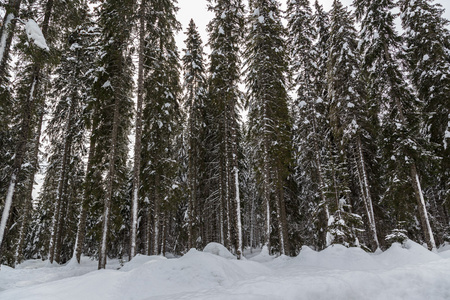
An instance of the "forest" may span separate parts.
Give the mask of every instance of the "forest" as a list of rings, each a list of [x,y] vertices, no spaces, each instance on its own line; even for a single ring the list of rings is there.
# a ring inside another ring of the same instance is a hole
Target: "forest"
[[[202,249],[211,242],[221,243],[240,260],[245,250],[266,246],[269,253],[296,256],[304,244],[318,251],[336,244],[372,252],[409,239],[434,250],[450,240],[450,30],[441,5],[429,0],[354,0],[351,9],[336,0],[327,13],[317,1],[287,0],[287,9],[283,11],[278,0],[205,0],[214,17],[208,24],[208,40],[204,45],[193,19],[187,28],[180,28],[176,0],[1,0],[0,46],[0,263],[13,267],[28,259],[40,259],[63,265],[74,257],[80,263],[83,254],[98,261],[98,269],[104,269],[108,259],[130,260],[138,254],[182,256],[192,248]],[[32,197],[38,171],[45,175],[38,197]],[[185,48],[177,49],[175,35],[184,32]],[[401,22],[402,31],[396,30],[396,21]],[[203,49],[206,45],[212,50],[207,55]]]

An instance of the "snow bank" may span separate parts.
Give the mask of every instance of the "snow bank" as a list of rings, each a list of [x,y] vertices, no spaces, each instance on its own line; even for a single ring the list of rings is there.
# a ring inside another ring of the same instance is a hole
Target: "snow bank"
[[[118,261],[109,261],[107,267],[111,269],[97,271],[97,262],[84,258],[81,265],[47,266],[46,262],[28,261],[14,269],[3,266],[0,272],[0,300],[39,299],[84,299],[215,299],[284,299],[409,299],[450,299],[450,260],[447,256],[450,249],[439,249],[439,253],[434,253],[415,243],[409,241],[403,246],[395,243],[389,250],[379,254],[367,253],[360,249],[335,245],[319,252],[304,246],[299,255],[293,258],[285,256],[270,256],[266,248],[249,260],[238,261],[220,244],[209,244],[203,252],[192,249],[181,258],[167,259],[163,257],[138,255],[122,267]]]
[[[213,242],[208,244],[207,244],[204,249],[203,252],[210,253],[224,258],[231,259],[236,259],[236,257],[227,250],[222,244]]]
[[[251,258],[252,261],[261,262],[269,262],[273,260],[274,260],[275,256],[271,256],[269,253],[267,246],[263,246],[260,253]]]

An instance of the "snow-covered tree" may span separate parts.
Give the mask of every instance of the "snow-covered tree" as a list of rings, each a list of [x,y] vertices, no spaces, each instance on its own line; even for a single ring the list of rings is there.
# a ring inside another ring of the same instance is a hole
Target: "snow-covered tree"
[[[177,145],[181,130],[181,120],[180,97],[181,92],[180,75],[180,64],[176,45],[174,37],[176,32],[180,30],[180,25],[176,18],[177,7],[173,1],[163,0],[147,1],[147,6],[145,14],[146,30],[146,36],[144,48],[144,77],[143,120],[141,175],[145,180],[142,184],[142,197],[149,203],[146,207],[147,213],[147,238],[145,248],[147,254],[158,254],[166,252],[163,246],[166,240],[166,234],[165,229],[168,221],[168,217],[174,201],[178,201],[176,195],[180,186],[176,176],[178,171]]]
[[[422,103],[424,109],[421,113],[423,121],[422,131],[425,135],[427,142],[434,151],[435,156],[434,163],[428,162],[424,165],[428,186],[425,190],[431,204],[431,208],[435,214],[436,226],[440,226],[439,233],[441,239],[449,239],[449,206],[444,204],[449,202],[450,192],[450,161],[447,157],[450,157],[450,124],[449,120],[450,112],[450,33],[448,29],[449,21],[442,17],[443,11],[441,6],[430,1],[419,0],[415,1],[401,1],[401,14],[402,24],[405,31],[404,36],[406,44],[404,51],[406,67],[409,72],[409,78],[414,86],[417,96]]]
[[[98,108],[94,110],[96,114],[93,118],[94,122],[95,148],[93,160],[94,165],[103,172],[103,180],[102,184],[104,188],[102,223],[100,242],[98,253],[99,259],[99,268],[105,268],[111,232],[112,225],[113,210],[118,208],[112,204],[119,205],[123,197],[122,193],[125,186],[125,181],[127,176],[126,165],[128,150],[128,135],[130,130],[133,104],[131,97],[132,85],[131,60],[128,49],[129,44],[133,12],[133,1],[121,1],[111,0],[100,4],[99,24],[102,34],[101,38],[102,50],[97,69],[97,77],[93,87],[93,95],[96,99],[95,104]]]
[[[385,196],[390,205],[397,206],[394,213],[401,219],[405,214],[405,210],[399,206],[408,205],[411,196],[416,197],[416,204],[424,239],[430,249],[436,248],[433,233],[431,229],[426,202],[423,195],[420,170],[417,162],[428,155],[424,150],[422,136],[419,131],[420,120],[419,115],[419,104],[416,97],[414,97],[401,71],[398,55],[400,48],[400,38],[394,29],[394,15],[391,10],[395,6],[392,0],[354,0],[356,19],[361,20],[360,43],[360,50],[362,54],[363,67],[367,72],[368,94],[377,106],[377,114],[380,115],[381,133],[378,142],[382,152]]]
[[[216,226],[219,230],[215,234],[220,242],[230,249],[234,247],[239,258],[242,254],[242,245],[240,219],[240,203],[238,183],[238,147],[239,117],[238,110],[240,103],[241,94],[238,88],[241,74],[239,48],[243,38],[244,18],[244,8],[241,0],[210,0],[209,8],[215,16],[208,26],[209,36],[209,44],[211,48],[208,88],[207,110],[209,121],[209,146],[207,146],[209,158],[208,162],[211,172],[210,181],[209,201],[218,208],[214,213],[218,216]]]
[[[183,58],[184,80],[185,97],[184,102],[188,116],[187,136],[188,150],[188,174],[189,196],[187,211],[188,235],[188,248],[194,247],[194,243],[201,235],[198,222],[201,220],[199,205],[204,203],[202,184],[204,181],[204,161],[205,157],[204,153],[205,121],[205,103],[207,91],[206,88],[206,78],[203,48],[201,39],[196,26],[193,20],[191,20],[186,32],[187,38],[185,41],[186,45]]]
[[[329,115],[330,125],[335,142],[341,155],[354,172],[354,178],[348,178],[355,182],[354,186],[358,186],[357,193],[363,204],[370,234],[371,243],[374,249],[379,248],[369,177],[366,160],[367,140],[372,141],[369,111],[365,90],[365,86],[361,79],[360,70],[359,54],[357,50],[357,36],[353,18],[338,0],[334,0],[330,15],[329,55],[327,72],[328,94],[330,108]],[[342,217],[340,223],[346,223],[345,218],[349,217],[356,220],[361,218],[355,215],[355,210],[346,211],[339,207]],[[352,202],[347,197],[347,210]],[[344,169],[340,173],[349,171]]]
[[[249,111],[249,124],[250,136],[257,159],[256,166],[258,179],[260,183],[260,192],[265,210],[265,244],[273,246],[283,254],[289,253],[288,230],[286,211],[286,197],[285,188],[287,179],[290,174],[291,154],[291,122],[287,104],[288,98],[286,77],[288,69],[286,45],[284,39],[286,33],[281,21],[280,15],[279,2],[274,0],[256,0],[250,2],[250,13],[248,21],[248,31],[245,54],[246,62],[246,82],[248,91]],[[271,244],[271,232],[274,228],[278,234],[278,240],[277,244]]]

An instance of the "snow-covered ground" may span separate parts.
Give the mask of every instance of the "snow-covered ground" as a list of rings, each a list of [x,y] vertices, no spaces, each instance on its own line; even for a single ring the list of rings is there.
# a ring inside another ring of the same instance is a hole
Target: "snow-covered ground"
[[[96,271],[97,263],[84,256],[81,266],[71,262],[64,266],[53,266],[41,261],[27,261],[14,269],[2,265],[0,273],[0,300],[34,299],[45,300],[60,299],[66,300],[111,299],[256,299],[424,299],[450,299],[450,245],[440,249],[438,253],[434,253],[409,240],[404,247],[396,243],[387,251],[374,254],[369,254],[358,248],[347,248],[337,245],[328,248],[321,252],[316,252],[305,246],[297,257],[292,258],[284,256],[277,257],[271,256],[264,250],[256,254],[247,254],[247,259],[239,261],[232,257],[228,251],[218,244],[208,245],[204,252],[192,250],[180,258],[167,259],[159,256],[138,256],[122,266],[117,260],[108,262],[106,270]]]

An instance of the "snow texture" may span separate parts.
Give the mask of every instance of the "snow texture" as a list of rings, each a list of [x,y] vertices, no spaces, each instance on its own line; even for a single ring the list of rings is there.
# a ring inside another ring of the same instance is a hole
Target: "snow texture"
[[[66,300],[79,299],[87,300],[94,299],[232,299],[264,299],[334,299],[450,299],[450,244],[443,247],[434,253],[411,241],[407,241],[403,245],[395,244],[387,251],[370,254],[358,248],[346,248],[340,245],[333,245],[318,253],[305,245],[297,257],[271,256],[265,248],[259,253],[246,253],[247,260],[228,259],[229,253],[222,245],[210,244],[206,247],[211,250],[202,252],[192,249],[181,258],[168,259],[160,256],[150,256],[138,255],[131,261],[122,266],[118,260],[110,260],[106,270],[96,270],[97,263],[83,256],[81,266],[72,261],[64,266],[53,265],[37,260],[26,261],[15,269],[2,266],[0,273],[0,300],[41,299],[62,299]]]
[[[41,30],[37,24],[33,19],[30,19],[26,22],[25,27],[27,36],[29,41],[33,41],[35,45],[44,50],[49,51],[49,47],[48,47],[44,36]]]

